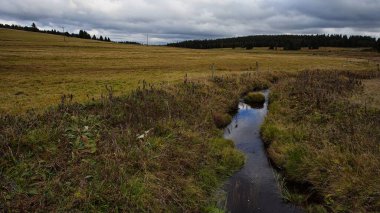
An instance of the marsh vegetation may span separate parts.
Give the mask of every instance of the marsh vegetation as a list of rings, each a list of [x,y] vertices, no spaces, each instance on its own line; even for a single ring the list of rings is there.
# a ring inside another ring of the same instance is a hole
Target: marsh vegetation
[[[285,174],[286,180],[308,186],[302,190],[296,189],[292,192],[287,194],[287,200],[301,204],[307,204],[309,211],[358,212],[375,212],[380,210],[379,196],[380,186],[380,143],[380,113],[379,108],[357,103],[350,100],[353,95],[359,96],[363,95],[363,80],[379,78],[379,72],[351,72],[329,71],[303,71],[298,74],[283,80],[271,88],[271,103],[269,108],[270,112],[266,121],[262,128],[262,135],[267,144],[269,156],[273,161]]]
[[[271,74],[259,75],[232,76],[213,78],[200,83],[190,82],[171,85],[150,85],[144,82],[129,95],[117,97],[109,94],[102,99],[86,104],[63,102],[58,107],[41,114],[10,115],[5,113],[0,116],[0,136],[1,194],[2,208],[34,211],[40,209],[52,211],[67,211],[75,209],[86,211],[96,210],[109,211],[204,211],[208,208],[212,208],[212,196],[214,191],[228,175],[241,167],[244,162],[244,156],[235,149],[232,142],[221,138],[223,132],[215,126],[213,112],[224,114],[236,103],[241,94],[252,88],[259,88],[273,80]]]

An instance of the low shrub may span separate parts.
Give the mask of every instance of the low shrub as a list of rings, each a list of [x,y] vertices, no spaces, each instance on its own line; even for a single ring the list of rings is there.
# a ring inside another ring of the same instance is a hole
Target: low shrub
[[[250,92],[244,97],[244,101],[245,103],[254,107],[258,107],[262,106],[265,102],[265,95],[263,93],[259,92]]]
[[[229,114],[225,113],[213,113],[213,119],[215,124],[217,128],[223,128],[227,126],[231,123],[232,119],[232,118]]]

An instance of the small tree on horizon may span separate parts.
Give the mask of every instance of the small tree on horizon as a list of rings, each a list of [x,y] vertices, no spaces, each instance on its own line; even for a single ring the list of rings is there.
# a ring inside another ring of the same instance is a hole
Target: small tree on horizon
[[[79,33],[78,37],[80,38],[87,39],[91,39],[91,35],[84,30],[80,30]]]
[[[251,42],[249,42],[246,46],[246,50],[252,50],[254,47],[253,43]]]
[[[31,26],[33,32],[34,31],[39,31],[35,23],[33,22]]]

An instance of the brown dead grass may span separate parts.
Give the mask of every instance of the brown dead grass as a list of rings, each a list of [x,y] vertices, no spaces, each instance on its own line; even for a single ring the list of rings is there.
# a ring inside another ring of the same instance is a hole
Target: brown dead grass
[[[366,106],[370,108],[375,108],[380,109],[380,78],[374,78],[376,79],[363,80],[363,93],[356,95],[353,96],[351,100],[355,103],[360,104]]]

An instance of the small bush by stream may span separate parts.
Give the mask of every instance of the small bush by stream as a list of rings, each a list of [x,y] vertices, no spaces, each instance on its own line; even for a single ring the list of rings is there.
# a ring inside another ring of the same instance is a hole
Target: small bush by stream
[[[235,149],[232,142],[221,139],[222,133],[214,124],[213,113],[227,113],[236,107],[236,102],[242,94],[253,88],[259,88],[274,81],[275,77],[271,74],[256,75],[246,74],[242,76],[216,77],[203,82],[190,82],[174,85],[150,85],[144,82],[128,96],[116,97],[110,92],[109,97],[87,104],[65,103],[65,98],[58,108],[47,111],[43,114],[30,113],[21,116],[0,114],[0,211],[117,211],[140,212],[197,212],[212,208],[212,195],[214,191],[228,175],[240,168],[244,161],[243,155]]]
[[[248,104],[253,107],[263,105],[265,101],[265,97],[263,93],[259,92],[249,92],[244,98],[244,102]]]

